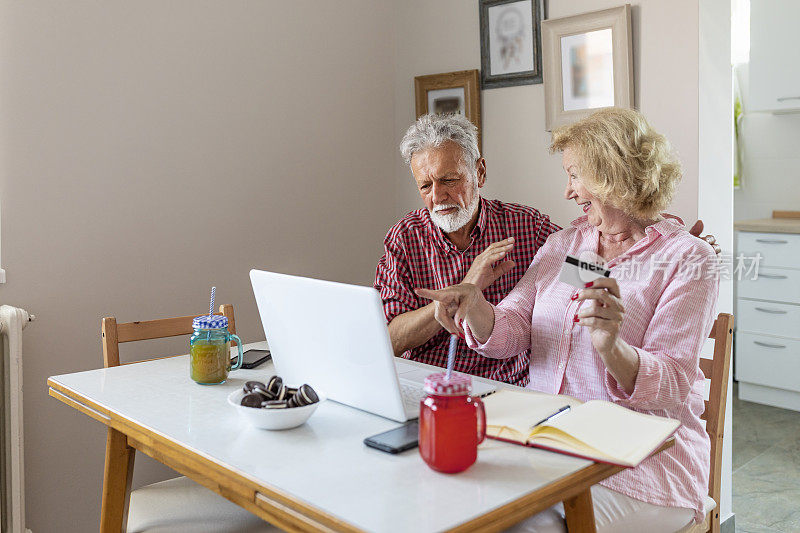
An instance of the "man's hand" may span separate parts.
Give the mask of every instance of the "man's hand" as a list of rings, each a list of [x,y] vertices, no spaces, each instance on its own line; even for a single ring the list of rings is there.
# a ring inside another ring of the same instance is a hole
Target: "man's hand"
[[[437,290],[419,288],[414,290],[417,295],[427,299],[434,300],[435,310],[435,318],[448,332],[464,337],[465,334],[461,323],[467,319],[471,311],[480,300],[484,300],[481,289],[473,284],[464,283]]]
[[[513,260],[504,261],[496,266],[493,265],[504,258],[513,248],[515,238],[511,237],[504,240],[493,243],[486,248],[481,254],[477,256],[461,283],[467,283],[475,285],[482,291],[489,287],[495,281],[513,269],[516,264]]]
[[[721,247],[716,243],[716,239],[713,235],[709,235],[701,236],[704,228],[704,224],[702,220],[698,220],[691,228],[689,231],[690,234],[694,236],[702,239],[709,243],[712,247],[718,256],[721,252]]]

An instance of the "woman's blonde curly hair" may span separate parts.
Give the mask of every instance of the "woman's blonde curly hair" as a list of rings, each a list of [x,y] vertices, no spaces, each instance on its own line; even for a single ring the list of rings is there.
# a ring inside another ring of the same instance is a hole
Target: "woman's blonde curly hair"
[[[584,183],[588,190],[602,202],[617,208],[639,220],[652,220],[670,204],[677,186],[682,176],[680,164],[672,153],[670,145],[666,138],[652,129],[642,114],[634,110],[611,107],[601,110],[573,124],[554,130],[550,153],[562,152],[567,148],[573,149],[576,153]]]

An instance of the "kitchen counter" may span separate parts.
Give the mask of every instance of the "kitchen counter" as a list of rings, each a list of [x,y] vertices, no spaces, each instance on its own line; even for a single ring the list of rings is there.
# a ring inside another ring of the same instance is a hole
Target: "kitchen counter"
[[[734,224],[734,229],[740,231],[782,233],[800,234],[800,218],[770,218],[768,219],[761,219],[737,221]]]

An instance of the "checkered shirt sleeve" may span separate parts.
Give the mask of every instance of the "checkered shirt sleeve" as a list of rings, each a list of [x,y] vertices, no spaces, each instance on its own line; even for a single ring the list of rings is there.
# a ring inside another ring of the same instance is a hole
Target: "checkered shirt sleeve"
[[[391,230],[384,239],[384,254],[379,261],[376,270],[374,288],[378,290],[383,303],[383,307],[387,322],[391,322],[396,316],[416,309],[422,306],[417,296],[413,291],[412,277],[409,268],[409,263],[401,242]]]

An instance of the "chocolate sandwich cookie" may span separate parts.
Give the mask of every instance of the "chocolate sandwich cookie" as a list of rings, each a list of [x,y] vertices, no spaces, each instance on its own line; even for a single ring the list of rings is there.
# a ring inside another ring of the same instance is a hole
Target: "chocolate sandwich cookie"
[[[277,394],[275,395],[275,399],[280,401],[284,401],[288,399],[287,390],[288,388],[284,386],[281,386]]]
[[[296,393],[298,389],[296,388],[286,386],[285,388],[284,386],[285,392],[285,396],[283,399],[288,402],[289,407],[293,407],[292,400]]]
[[[260,408],[264,400],[261,394],[255,393],[247,393],[242,399],[240,403],[243,406],[256,408]]]
[[[279,400],[272,400],[270,401],[265,401],[260,404],[261,407],[265,409],[284,409],[288,407],[287,402]]]
[[[282,378],[278,376],[273,376],[268,380],[266,390],[276,396],[278,395],[283,386]]]
[[[253,389],[253,393],[261,394],[263,401],[271,400],[275,400],[276,396],[270,392],[265,388],[259,387],[261,386],[257,386]]]
[[[292,408],[296,407],[300,407],[304,404],[298,403],[299,399],[296,395],[294,395],[288,399],[287,402],[288,407]]]
[[[299,407],[312,404],[318,402],[319,398],[313,388],[306,384],[305,384],[298,388],[296,392],[289,401],[290,407]]]
[[[264,383],[257,381],[248,381],[244,384],[243,389],[245,393],[251,393],[257,387],[263,390],[268,389]]]
[[[302,397],[306,404],[310,404],[318,402],[319,398],[317,394],[311,386],[307,384],[303,384],[298,390],[297,396]]]

